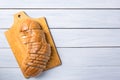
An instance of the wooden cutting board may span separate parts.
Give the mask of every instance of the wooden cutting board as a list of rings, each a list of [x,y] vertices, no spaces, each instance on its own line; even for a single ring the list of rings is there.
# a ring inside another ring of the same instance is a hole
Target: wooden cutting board
[[[46,70],[50,69],[57,66],[61,65],[61,61],[56,48],[51,34],[46,21],[45,17],[39,18],[31,18],[26,15],[25,12],[18,12],[20,13],[16,13],[14,16],[14,22],[12,26],[9,30],[5,32],[5,35],[11,48],[18,63],[20,68],[21,68],[21,64],[23,59],[26,55],[23,53],[25,53],[25,49],[23,47],[23,45],[22,45],[17,37],[17,33],[16,32],[18,29],[18,27],[21,23],[23,21],[26,19],[31,19],[37,21],[41,26],[45,33],[45,34],[47,41],[51,46],[51,57],[47,65]],[[23,75],[26,77],[24,74]]]

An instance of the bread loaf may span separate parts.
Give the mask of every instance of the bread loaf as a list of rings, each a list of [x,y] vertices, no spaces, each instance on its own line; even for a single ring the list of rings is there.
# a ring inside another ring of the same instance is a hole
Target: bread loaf
[[[34,76],[35,76],[43,72],[46,67],[47,63],[50,58],[51,53],[51,49],[50,44],[47,43],[44,31],[42,29],[39,23],[36,22],[29,19],[27,19],[23,21],[19,28],[20,28],[19,31],[20,29],[19,34],[19,39],[22,45],[23,44],[27,50],[26,54],[25,52],[24,54],[28,55],[23,59],[22,63],[22,67],[24,75],[29,76],[27,77]]]

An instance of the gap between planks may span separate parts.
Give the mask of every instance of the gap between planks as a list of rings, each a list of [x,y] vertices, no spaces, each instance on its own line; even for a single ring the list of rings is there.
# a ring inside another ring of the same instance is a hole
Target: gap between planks
[[[85,68],[113,68],[117,67],[120,68],[120,65],[99,65],[95,66],[78,66],[82,68],[84,67]],[[11,68],[9,69],[16,68],[21,68],[19,67],[0,67],[0,69],[6,69]],[[62,66],[61,64],[60,66],[56,66],[58,67]],[[53,67],[53,69],[54,69],[54,68]]]
[[[120,10],[120,8],[0,8],[0,10],[22,10],[20,9],[25,10]]]
[[[72,48],[120,48],[120,46],[86,46],[82,47],[55,47],[58,48],[69,48],[67,49]],[[11,49],[8,47],[0,47],[0,49]]]
[[[51,29],[120,29],[120,28],[115,27],[117,28],[106,28],[108,27],[101,28],[103,27],[99,28],[100,27],[96,28],[48,28]],[[2,29],[1,27],[0,29]],[[6,27],[5,29],[7,29]],[[4,28],[3,27],[3,29],[4,29]]]

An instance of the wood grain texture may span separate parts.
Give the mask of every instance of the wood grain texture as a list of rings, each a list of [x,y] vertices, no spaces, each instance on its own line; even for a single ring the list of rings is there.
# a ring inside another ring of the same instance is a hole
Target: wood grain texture
[[[65,68],[63,67],[69,68],[69,67],[77,69],[75,68],[80,67],[120,67],[120,48],[57,48],[61,59],[62,61],[62,65],[59,67]],[[18,67],[17,63],[15,59],[11,50],[12,49],[0,49],[0,52],[2,52],[0,55],[0,68],[14,68]],[[52,70],[54,70],[53,68]]]
[[[71,49],[72,48],[66,49],[68,48],[62,48],[64,49],[59,48],[58,50],[60,54],[61,60],[62,58],[63,65],[53,69],[47,71],[43,73],[44,74],[36,78],[32,78],[29,80],[51,80],[55,79],[62,80],[70,80],[74,79],[78,80],[82,79],[83,80],[97,80],[95,79],[102,80],[119,80],[120,76],[120,66],[117,64],[120,64],[119,62],[120,56],[119,57],[120,49],[120,48],[110,49],[111,48],[97,49],[90,48],[84,49],[86,48],[80,49],[81,48],[75,49],[77,48]],[[26,80],[23,76],[19,68],[13,68],[18,66],[13,66],[10,68],[9,63],[14,62],[16,64],[15,60],[13,61],[8,62],[7,60],[0,60],[0,63],[6,63],[5,67],[6,66],[8,65],[9,67],[7,68],[0,68],[0,76],[1,74],[0,80],[6,80],[10,79],[15,80]],[[0,51],[6,53],[8,59],[12,57],[9,56],[11,55],[13,56],[11,51],[10,49],[2,51],[4,49],[0,50]],[[0,59],[6,59],[6,56],[3,55],[3,57],[1,54]],[[0,64],[3,65],[5,64]],[[15,64],[10,64],[13,65]],[[56,73],[58,74],[55,74]]]
[[[57,48],[61,58],[62,58],[63,65],[45,72],[44,74],[36,78],[32,78],[29,80],[84,80],[120,80],[120,37],[119,39],[120,33],[120,21],[119,23],[120,17],[120,0],[66,0],[28,0],[21,1],[19,0],[11,0],[13,1],[2,0],[0,6],[0,25],[1,23],[0,30],[0,53],[1,51],[0,58],[0,80],[26,80],[23,76],[18,66],[5,38],[3,34],[4,30],[2,30],[8,28],[12,25],[13,21],[13,14],[22,10],[26,12],[32,17],[39,17],[44,16],[47,18],[48,24],[51,29],[51,32],[55,41],[56,46],[60,48]],[[67,48],[67,47],[71,47],[72,48]],[[86,29],[81,29],[84,28]]]
[[[107,47],[112,46],[120,46],[120,38],[117,36],[120,36],[120,29],[51,29],[51,32],[54,40],[57,47],[92,47],[109,46]],[[0,48],[8,48],[9,46],[5,37],[3,33],[4,33],[5,30],[0,30],[0,39],[1,37],[0,42]]]
[[[72,28],[120,28],[120,21],[119,23],[120,17],[120,11],[118,10],[53,10],[55,9],[51,10],[47,9],[48,10],[27,10],[23,9],[26,12],[29,16],[34,17],[41,17],[45,16],[47,19],[48,24],[50,28],[69,28],[67,29]],[[7,9],[9,10],[0,10],[0,15],[3,15],[1,16],[0,17],[0,22],[2,23],[2,27],[1,25],[0,28],[10,28],[11,24],[12,26],[13,20],[13,14],[18,12],[22,9],[18,10],[11,10]]]
[[[1,8],[120,8],[120,1],[118,0],[75,0],[77,1],[72,0],[66,1],[68,0],[45,0],[43,1],[39,0],[33,1],[35,0],[28,0],[30,1],[26,0],[22,1],[18,0],[6,1],[8,0],[5,0],[1,1],[1,5],[0,3]]]
[[[71,67],[58,67],[56,68],[45,72],[40,76],[35,78],[31,78],[28,80],[51,80],[55,79],[60,80],[75,80],[73,79],[78,80],[114,80],[112,79],[117,80],[119,80],[120,78],[120,67],[95,67],[96,68],[90,67],[73,67],[75,68]],[[1,75],[0,79],[3,80],[9,80],[7,79],[16,80],[27,80],[29,79],[25,79],[21,73],[19,68],[0,68],[0,75]]]

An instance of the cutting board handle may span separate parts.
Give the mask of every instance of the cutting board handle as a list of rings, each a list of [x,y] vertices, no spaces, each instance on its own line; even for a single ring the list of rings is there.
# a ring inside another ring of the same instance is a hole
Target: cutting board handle
[[[15,14],[14,15],[14,23],[16,23],[25,19],[25,18],[29,18],[29,16],[23,11],[20,12]]]

